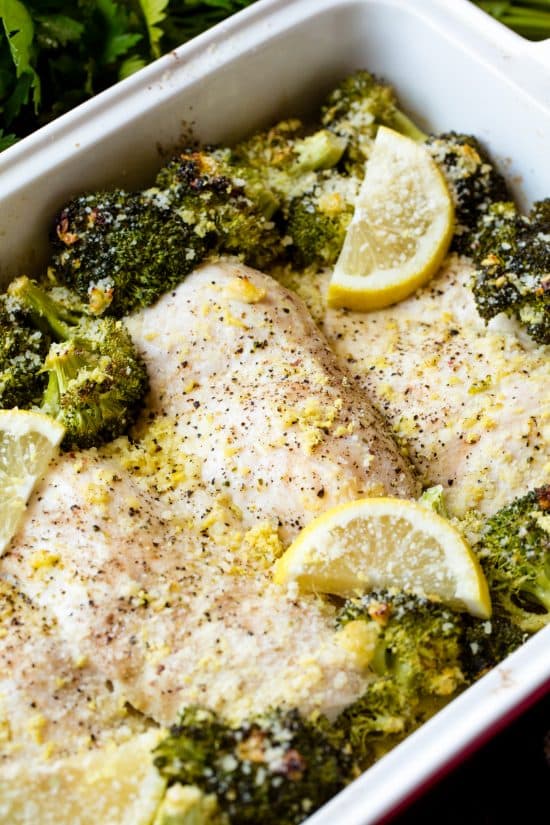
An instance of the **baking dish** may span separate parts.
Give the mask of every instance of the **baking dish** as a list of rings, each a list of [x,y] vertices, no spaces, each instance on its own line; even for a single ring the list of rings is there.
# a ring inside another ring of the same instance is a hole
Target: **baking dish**
[[[24,271],[35,272],[43,262],[51,218],[68,197],[84,190],[113,185],[129,187],[148,184],[163,155],[190,130],[206,142],[229,141],[277,117],[312,110],[329,87],[347,71],[365,66],[390,80],[407,108],[427,129],[454,129],[474,133],[486,144],[524,203],[550,193],[550,170],[545,164],[550,123],[550,44],[529,44],[496,24],[464,0],[294,0],[264,0],[38,132],[0,156],[0,276],[6,280]],[[389,814],[434,775],[443,770],[550,686],[550,633],[547,629],[462,695],[308,821],[315,823],[370,824]]]

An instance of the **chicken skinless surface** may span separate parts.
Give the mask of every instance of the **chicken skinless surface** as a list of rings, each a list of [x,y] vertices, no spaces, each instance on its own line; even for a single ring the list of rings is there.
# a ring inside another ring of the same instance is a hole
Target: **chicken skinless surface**
[[[23,525],[0,562],[3,600],[17,620],[0,641],[2,716],[11,729],[3,745],[3,757],[24,758],[30,752],[64,754],[145,728],[150,720],[164,725],[175,721],[182,706],[196,702],[236,719],[279,704],[334,714],[360,695],[369,677],[364,664],[339,643],[331,604],[270,583],[272,564],[295,535],[314,516],[337,503],[367,495],[417,496],[418,482],[365,393],[338,363],[299,299],[266,275],[229,262],[202,267],[154,306],[128,319],[131,334],[147,365],[152,386],[147,405],[131,439],[124,437],[103,448],[61,455],[33,496]],[[23,709],[33,706],[34,727]]]
[[[367,391],[412,460],[426,486],[442,484],[450,513],[461,518],[473,509],[490,516],[523,493],[548,483],[550,476],[550,370],[547,347],[534,343],[513,321],[501,314],[486,324],[478,315],[469,286],[473,273],[470,261],[452,254],[436,277],[408,299],[386,309],[364,314],[324,308],[320,299],[329,277],[323,274],[310,279],[309,299],[323,331],[342,365],[350,371],[357,385]]]

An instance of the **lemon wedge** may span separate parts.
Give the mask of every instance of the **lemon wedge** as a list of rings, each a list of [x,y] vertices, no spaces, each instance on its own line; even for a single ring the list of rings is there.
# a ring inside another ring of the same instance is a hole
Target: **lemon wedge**
[[[377,588],[396,588],[438,601],[481,618],[488,618],[492,611],[487,583],[477,559],[460,533],[445,519],[418,503],[401,499],[380,497],[360,499],[332,508],[306,526],[275,565],[274,579],[279,585],[294,581],[304,591],[327,593],[346,597]]]
[[[40,413],[16,410],[0,410],[0,556],[18,528],[29,498],[36,483],[44,474],[50,461],[55,455],[65,432],[64,427],[50,417]]]
[[[328,291],[328,305],[360,310],[379,309],[406,298],[435,274],[448,250],[453,233],[454,211],[452,199],[443,176],[424,145],[382,126],[378,131],[356,204],[354,216],[348,228],[342,250],[336,263]]]

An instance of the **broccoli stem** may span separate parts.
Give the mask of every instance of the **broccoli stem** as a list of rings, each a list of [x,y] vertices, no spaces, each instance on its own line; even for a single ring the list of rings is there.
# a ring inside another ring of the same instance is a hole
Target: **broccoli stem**
[[[296,149],[299,159],[295,168],[296,173],[303,174],[309,171],[314,171],[333,168],[339,161],[345,149],[346,144],[344,140],[335,135],[325,128],[297,142]]]
[[[402,112],[400,110],[396,110],[390,122],[387,122],[386,125],[405,136],[410,138],[418,142],[422,142],[428,139],[428,135],[418,128],[414,122]]]
[[[27,309],[34,323],[40,331],[52,336],[59,341],[65,341],[71,338],[75,327],[79,320],[77,316],[52,299],[41,287],[26,276],[21,276],[11,283],[8,290],[9,294],[17,298]]]
[[[60,404],[60,398],[68,391],[70,382],[77,378],[79,372],[87,366],[87,362],[82,351],[77,350],[71,345],[65,347],[57,345],[53,345],[44,362],[44,368],[48,373],[48,383],[42,399],[42,409],[47,413],[55,417],[58,413]]]
[[[524,593],[528,594],[532,594],[538,604],[544,607],[550,615],[550,579],[545,571],[541,571],[538,575],[532,586],[533,587],[525,588]]]

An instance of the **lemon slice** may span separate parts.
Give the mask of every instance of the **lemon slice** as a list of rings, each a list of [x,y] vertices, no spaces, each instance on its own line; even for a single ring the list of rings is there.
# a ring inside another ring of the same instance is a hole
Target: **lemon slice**
[[[444,177],[424,145],[382,126],[378,131],[357,201],[354,216],[348,228],[342,250],[334,269],[328,292],[328,304],[358,310],[378,309],[404,299],[436,273],[449,247],[453,232],[454,220],[453,203]]]
[[[36,483],[45,472],[49,463],[56,453],[65,431],[63,426],[48,416],[39,413],[16,410],[0,410],[0,556],[18,528],[29,498]]]
[[[361,499],[332,508],[306,526],[275,565],[275,581],[282,585],[294,580],[303,590],[348,596],[378,588],[396,588],[439,601],[482,618],[490,617],[491,605],[487,583],[478,561],[460,533],[445,519],[418,503],[400,499],[382,497]]]

